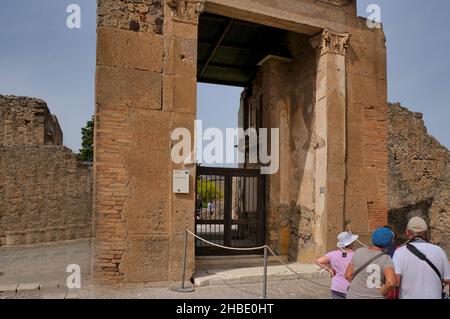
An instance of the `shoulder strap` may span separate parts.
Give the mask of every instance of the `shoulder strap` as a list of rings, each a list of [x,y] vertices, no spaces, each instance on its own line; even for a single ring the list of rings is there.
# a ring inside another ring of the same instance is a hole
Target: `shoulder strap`
[[[434,264],[420,251],[413,245],[409,243],[407,245],[407,249],[417,257],[422,260],[426,262],[435,272],[441,281],[442,281],[442,277],[440,272]]]
[[[353,278],[356,278],[356,276],[369,266],[372,263],[377,259],[384,255],[384,252],[381,252],[372,258],[362,266],[355,271],[353,275]]]

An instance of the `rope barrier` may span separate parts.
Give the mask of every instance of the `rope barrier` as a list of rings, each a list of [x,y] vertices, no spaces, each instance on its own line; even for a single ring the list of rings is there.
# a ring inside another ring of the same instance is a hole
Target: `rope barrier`
[[[277,258],[280,263],[281,263],[292,272],[296,274],[299,278],[307,281],[316,285],[327,288],[331,288],[330,287],[313,281],[303,276],[294,270],[288,265],[277,255],[273,251],[270,247],[266,245],[267,248],[272,255]]]
[[[257,250],[266,249],[283,265],[288,269],[299,277],[299,278],[309,282],[316,285],[329,289],[330,287],[313,281],[303,276],[297,272],[291,267],[287,264],[267,245],[259,246],[260,247],[244,248],[239,248],[229,247],[213,243],[200,237],[192,232],[186,228],[186,232],[192,236],[210,245],[224,249],[230,250],[251,251]]]
[[[264,249],[267,246],[265,245],[259,247],[245,248],[241,248],[229,247],[213,243],[202,238],[188,230],[186,230],[189,234],[202,241],[210,245],[220,248],[229,250],[244,251],[251,251]]]

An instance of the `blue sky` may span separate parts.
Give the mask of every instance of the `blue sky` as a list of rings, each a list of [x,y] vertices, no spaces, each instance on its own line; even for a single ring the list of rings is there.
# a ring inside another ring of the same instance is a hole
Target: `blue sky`
[[[65,145],[76,151],[80,148],[80,129],[94,112],[95,68],[95,0],[17,0],[11,1],[1,0],[0,5],[0,94],[23,95],[42,98],[47,102],[52,112],[58,117],[64,132]],[[368,4],[375,3],[381,6],[382,19],[387,38],[388,56],[389,100],[393,102],[398,101],[412,110],[424,113],[424,118],[430,133],[439,139],[442,144],[450,147],[450,37],[448,17],[450,10],[450,1],[446,0],[425,1],[421,0],[359,0],[359,15],[368,16],[365,10]],[[200,84],[198,92],[198,117],[204,121],[204,126],[224,127],[237,127],[237,113],[241,89],[221,87]],[[66,26],[66,7],[72,3],[80,5],[82,12],[82,28],[69,30]]]

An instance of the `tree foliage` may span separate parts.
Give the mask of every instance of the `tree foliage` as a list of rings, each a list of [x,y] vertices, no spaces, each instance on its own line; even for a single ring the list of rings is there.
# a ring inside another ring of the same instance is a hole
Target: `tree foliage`
[[[197,183],[197,194],[200,195],[200,196],[204,206],[205,205],[211,200],[218,200],[223,199],[224,195],[224,193],[220,191],[220,189],[218,186],[221,181],[216,181],[218,182],[203,180],[204,181],[198,180]]]
[[[82,135],[82,144],[81,142],[82,147],[79,151],[79,159],[83,161],[93,162],[94,154],[93,142],[94,130],[94,117],[92,117],[91,120],[87,121],[86,126],[81,129]]]

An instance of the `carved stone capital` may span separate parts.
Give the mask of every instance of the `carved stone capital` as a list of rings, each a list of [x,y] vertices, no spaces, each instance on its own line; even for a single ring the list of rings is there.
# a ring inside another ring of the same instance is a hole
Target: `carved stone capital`
[[[350,33],[337,33],[332,31],[328,29],[324,29],[322,33],[317,35],[310,39],[310,44],[311,42],[312,47],[318,51],[320,55],[327,53],[333,53],[337,54],[346,55],[346,53],[351,35]]]
[[[205,0],[167,0],[167,4],[172,10],[174,14],[174,18],[180,20],[187,22],[198,23],[199,15],[204,11],[205,7]]]

